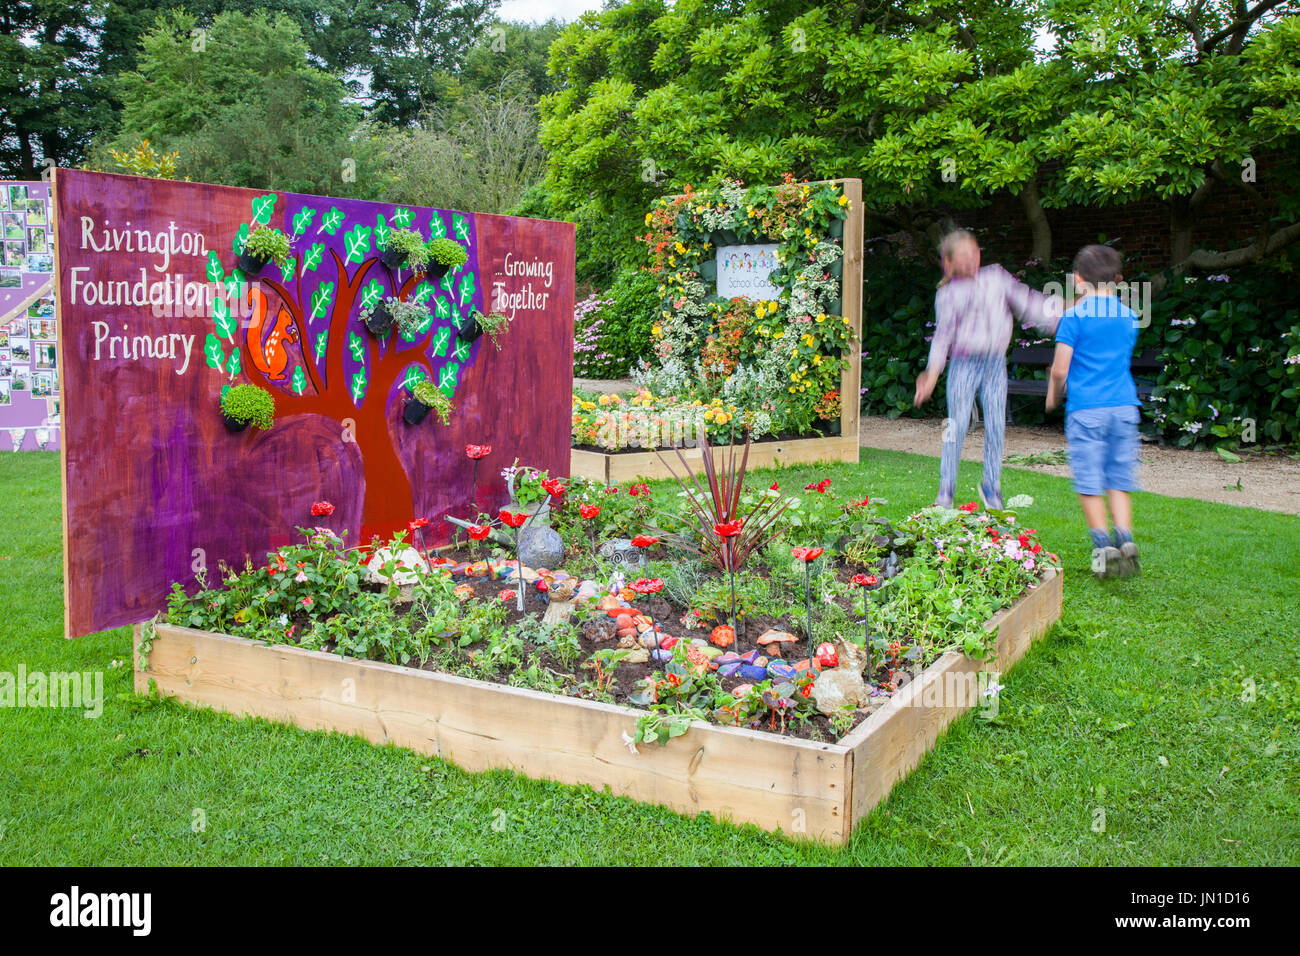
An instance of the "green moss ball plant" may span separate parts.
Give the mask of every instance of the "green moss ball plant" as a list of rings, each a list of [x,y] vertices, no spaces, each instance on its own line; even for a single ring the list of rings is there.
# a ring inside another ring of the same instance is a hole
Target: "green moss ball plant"
[[[250,384],[233,385],[222,394],[221,407],[227,428],[234,433],[242,431],[251,423],[263,430],[271,429],[274,418],[274,399],[268,390]]]

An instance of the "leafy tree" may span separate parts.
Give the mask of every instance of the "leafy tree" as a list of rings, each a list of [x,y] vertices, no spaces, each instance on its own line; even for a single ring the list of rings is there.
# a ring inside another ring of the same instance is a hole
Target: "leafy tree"
[[[37,180],[46,169],[48,163],[68,165],[81,161],[96,130],[111,120],[111,109],[104,96],[103,83],[94,70],[94,35],[101,3],[66,4],[48,0],[0,0],[0,177]]]
[[[202,32],[196,34],[198,19],[185,11],[165,14],[143,40],[138,69],[122,75],[118,85],[123,106],[121,129],[111,145],[123,149],[145,139],[179,154],[179,172],[193,179],[247,187],[341,194],[358,191],[349,181],[355,179],[359,158],[350,137],[359,119],[359,109],[345,104],[345,88],[339,79],[307,62],[307,48],[293,19],[283,15],[222,13]]]
[[[538,140],[535,104],[523,76],[505,76],[499,88],[490,92],[474,91],[462,96],[452,108],[437,109],[425,114],[420,123],[406,128],[381,131],[376,140],[381,156],[375,165],[386,177],[378,197],[394,201],[501,214],[511,210],[543,175],[543,154]]]

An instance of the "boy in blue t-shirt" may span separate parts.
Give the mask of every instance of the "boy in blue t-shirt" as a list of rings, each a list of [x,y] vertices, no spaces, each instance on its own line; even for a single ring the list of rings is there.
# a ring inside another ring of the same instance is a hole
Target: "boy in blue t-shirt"
[[[1138,572],[1138,549],[1133,540],[1131,492],[1138,490],[1136,474],[1140,404],[1129,367],[1138,331],[1137,315],[1114,296],[1114,284],[1121,280],[1121,254],[1108,246],[1088,245],[1075,256],[1072,279],[1082,300],[1062,315],[1056,334],[1056,348],[1046,401],[1049,412],[1057,406],[1063,390],[1066,394],[1066,441],[1074,482],[1093,541],[1092,566],[1098,577],[1127,576]],[[1113,537],[1108,531],[1107,502],[1114,525]]]

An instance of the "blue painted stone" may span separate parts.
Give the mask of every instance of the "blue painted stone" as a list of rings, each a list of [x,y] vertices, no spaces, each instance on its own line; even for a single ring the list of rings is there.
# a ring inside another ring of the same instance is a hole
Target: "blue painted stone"
[[[741,659],[748,664],[752,664],[756,661],[760,654],[759,649],[754,649],[741,656]]]
[[[742,665],[738,662],[717,665],[717,673],[722,677],[729,677],[734,675],[741,669]]]
[[[727,664],[736,663],[736,664],[743,663],[741,657],[734,652],[727,651],[714,658],[714,662],[720,666]]]
[[[655,661],[666,662],[671,660],[673,656],[672,650],[659,649],[651,650],[651,656]]]
[[[750,664],[745,664],[739,667],[739,676],[745,679],[759,681],[766,679],[767,675],[767,668]]]
[[[798,672],[794,666],[788,663],[775,661],[768,664],[767,669],[767,675],[774,680],[792,680],[797,677]]]

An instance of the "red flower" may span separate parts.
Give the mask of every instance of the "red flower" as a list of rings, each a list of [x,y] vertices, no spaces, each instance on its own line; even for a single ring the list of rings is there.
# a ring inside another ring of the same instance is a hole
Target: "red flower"
[[[470,525],[467,529],[467,533],[472,540],[484,540],[490,531],[490,526],[484,525]]]
[[[811,682],[802,687],[799,692],[805,699],[809,699],[811,696],[813,685]]]
[[[642,483],[629,486],[629,494],[634,497],[643,494],[650,497],[650,490],[646,484]]]
[[[579,506],[579,514],[582,519],[590,520],[598,516],[601,510],[601,506],[584,504]]]
[[[513,513],[505,509],[501,509],[499,513],[500,521],[509,527],[517,529],[522,526],[527,519],[527,514],[523,512]]]
[[[855,506],[860,507],[865,507],[870,504],[870,500],[869,495],[859,502],[854,502]]]
[[[323,500],[312,503],[310,514],[313,516],[331,516],[336,507],[329,502]]]
[[[780,489],[779,483],[773,482],[774,483],[770,486],[770,490],[779,491]]]
[[[422,517],[413,520],[408,523],[408,527],[412,532],[426,527],[429,523],[429,519],[426,517]]]
[[[604,493],[609,494],[617,494],[620,489],[616,486],[611,486],[604,489]]]
[[[820,547],[814,547],[810,548],[804,547],[798,547],[790,549],[792,556],[807,563],[814,561],[824,553],[824,549]]]
[[[549,478],[542,481],[543,488],[553,497],[562,497],[568,488],[558,479],[554,478]]]
[[[643,594],[652,594],[659,593],[664,588],[664,581],[659,578],[650,579],[642,578],[633,582],[630,586],[633,591]]]
[[[465,447],[465,452],[468,458],[472,460],[478,460],[483,458],[490,454],[492,450],[491,445],[485,445],[467,444]]]
[[[630,540],[631,545],[640,548],[648,548],[658,543],[660,539],[656,536],[637,535]]]
[[[314,601],[310,596],[307,596],[302,599],[301,603],[304,608],[309,608],[313,605]]]
[[[978,508],[978,502],[972,501],[964,505],[959,506],[958,510],[969,513],[976,511]]]
[[[805,486],[805,491],[812,491],[818,493],[825,493],[831,484],[831,480],[827,478],[817,483],[811,483]]]
[[[714,532],[721,537],[727,538],[736,536],[741,533],[743,526],[743,519],[737,519],[730,522],[719,523],[714,525]]]
[[[878,583],[878,579],[875,575],[863,574],[855,574],[852,579],[853,586],[858,587],[873,587]]]

